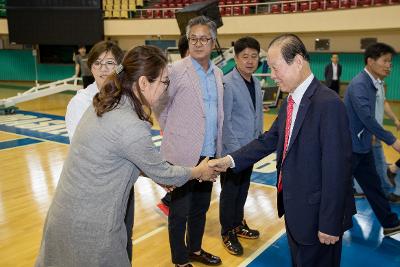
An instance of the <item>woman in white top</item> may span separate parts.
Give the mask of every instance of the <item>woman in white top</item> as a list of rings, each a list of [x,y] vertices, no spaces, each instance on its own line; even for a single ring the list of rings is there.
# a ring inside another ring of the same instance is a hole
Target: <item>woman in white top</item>
[[[88,55],[88,66],[94,76],[95,82],[90,85],[85,89],[79,90],[76,95],[72,98],[67,107],[65,119],[70,142],[72,141],[72,138],[80,120],[84,113],[91,104],[94,96],[102,86],[106,78],[114,71],[116,66],[121,63],[123,56],[123,52],[118,45],[111,41],[101,41],[93,46]]]

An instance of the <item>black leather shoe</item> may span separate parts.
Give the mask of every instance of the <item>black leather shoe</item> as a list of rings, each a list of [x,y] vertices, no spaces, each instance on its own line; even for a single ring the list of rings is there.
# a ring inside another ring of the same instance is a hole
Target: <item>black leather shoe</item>
[[[180,265],[176,264],[175,263],[175,267],[193,267],[193,265],[189,263],[187,264],[178,266]]]
[[[215,256],[201,249],[200,254],[201,255],[194,254],[196,253],[191,253],[189,254],[189,258],[191,261],[195,261],[200,262],[206,265],[219,265],[222,263],[221,259],[217,256]]]
[[[224,247],[230,254],[239,256],[243,254],[243,248],[239,241],[235,232],[235,230],[230,230],[226,235],[222,235],[222,239]]]
[[[242,225],[240,225],[235,229],[237,236],[242,238],[249,239],[258,239],[260,234],[258,230],[250,229],[247,224],[245,220],[243,220]]]
[[[387,175],[389,179],[390,183],[393,187],[396,185],[395,182],[396,173],[393,173],[388,166],[387,171]]]
[[[390,193],[387,198],[388,199],[390,203],[399,204],[400,204],[400,196],[393,193]]]
[[[383,229],[383,233],[385,237],[397,234],[398,233],[400,233],[400,224],[397,224],[399,225],[389,228],[385,228]]]

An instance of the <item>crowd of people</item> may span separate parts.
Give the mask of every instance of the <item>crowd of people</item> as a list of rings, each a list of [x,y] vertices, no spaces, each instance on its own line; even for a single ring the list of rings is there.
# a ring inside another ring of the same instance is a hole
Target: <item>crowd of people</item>
[[[384,97],[383,79],[390,74],[394,49],[383,43],[374,44],[365,51],[365,68],[350,82],[343,100],[338,96],[342,69],[337,54],[332,55],[332,63],[325,68],[326,85],[317,80],[311,70],[309,54],[301,39],[293,34],[283,34],[272,40],[267,49],[267,59],[271,72],[271,77],[288,97],[283,101],[277,117],[268,131],[263,132],[263,116],[262,93],[259,80],[252,76],[259,64],[260,43],[253,37],[244,37],[235,41],[234,46],[236,67],[226,75],[209,59],[216,43],[217,29],[215,23],[206,17],[201,16],[190,19],[180,43],[182,59],[169,65],[162,51],[154,46],[138,46],[125,53],[112,41],[103,41],[93,46],[85,61],[95,80],[74,96],[67,107],[66,122],[71,145],[44,227],[42,241],[36,266],[132,266],[132,232],[134,212],[134,184],[141,172],[169,192],[163,202],[168,205],[168,232],[173,265],[191,267],[193,260],[208,265],[220,265],[222,261],[220,257],[202,248],[207,212],[210,206],[213,183],[220,174],[221,188],[219,214],[222,244],[229,253],[240,257],[244,252],[239,238],[258,239],[261,232],[248,226],[243,209],[248,195],[253,164],[273,152],[277,153],[277,205],[279,217],[285,215],[285,223],[293,266],[340,266],[343,233],[352,227],[352,217],[356,212],[353,191],[353,177],[357,180],[383,228],[383,234],[388,237],[400,232],[399,216],[391,211],[390,202],[399,203],[397,188],[386,194],[382,186],[388,175],[398,177],[399,161],[387,171],[381,140],[400,153],[400,143],[391,132],[383,129],[383,117],[386,113],[399,128],[400,124]],[[159,153],[151,139],[152,111],[158,121],[164,138]],[[400,187],[399,177],[392,183]]]

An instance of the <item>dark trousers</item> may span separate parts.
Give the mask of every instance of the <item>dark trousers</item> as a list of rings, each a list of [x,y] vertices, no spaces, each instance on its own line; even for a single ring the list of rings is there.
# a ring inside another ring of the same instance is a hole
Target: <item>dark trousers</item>
[[[221,178],[220,178],[222,189],[220,195],[220,207],[219,211],[221,228],[221,235],[225,235],[229,231],[233,229],[242,224],[244,217],[244,208],[247,197],[250,184],[250,179],[252,172],[252,166],[238,173],[234,173],[230,168],[227,172],[221,174]]]
[[[172,259],[173,264],[184,264],[189,262],[189,252],[196,252],[201,250],[202,239],[204,232],[206,220],[206,213],[210,207],[211,194],[213,183],[211,182],[200,182],[196,180],[191,180],[182,186],[174,189],[171,194],[171,200],[169,208],[168,227],[169,233],[169,237]],[[186,242],[185,239],[185,233],[186,235]]]
[[[127,205],[127,208],[124,222],[125,222],[127,234],[127,250],[128,256],[130,261],[132,261],[132,230],[134,222],[134,187],[132,187],[129,197]]]
[[[286,229],[288,241],[291,253],[292,266],[297,267],[339,267],[340,265],[342,245],[342,237],[333,245],[326,245],[319,242],[315,244],[311,245],[304,245],[297,242],[296,241],[291,234],[286,224]],[[317,233],[314,234],[317,235]]]
[[[396,226],[400,223],[396,214],[392,212],[388,201],[385,196],[381,185],[381,181],[377,172],[376,169],[374,157],[372,151],[365,154],[353,153],[352,171],[353,175],[362,189],[366,197],[379,221],[384,228],[388,228]]]
[[[332,80],[331,85],[328,87],[333,90],[337,93],[339,94],[340,85],[338,80]]]
[[[93,76],[82,76],[83,88],[86,88],[95,81]]]

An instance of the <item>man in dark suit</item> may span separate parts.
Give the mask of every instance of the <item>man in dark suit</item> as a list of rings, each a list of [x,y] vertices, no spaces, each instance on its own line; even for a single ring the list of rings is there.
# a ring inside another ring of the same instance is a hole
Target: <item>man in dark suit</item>
[[[326,86],[330,88],[339,94],[340,84],[340,79],[342,71],[342,66],[337,62],[339,62],[339,58],[338,54],[332,54],[331,59],[331,63],[327,65],[326,64],[324,75],[325,73],[325,80]]]
[[[276,81],[282,92],[290,93],[280,110],[278,116],[269,130],[247,145],[223,158],[210,161],[209,165],[221,171],[229,167],[235,172],[242,170],[273,152],[277,151],[278,195],[278,216],[285,214],[285,224],[292,258],[293,266],[340,266],[342,233],[352,226],[352,216],[355,212],[354,199],[352,195],[351,172],[351,140],[345,107],[337,95],[317,80],[311,72],[308,53],[302,41],[294,34],[285,34],[274,39],[269,46],[267,54],[268,63],[271,69],[271,78]]]

